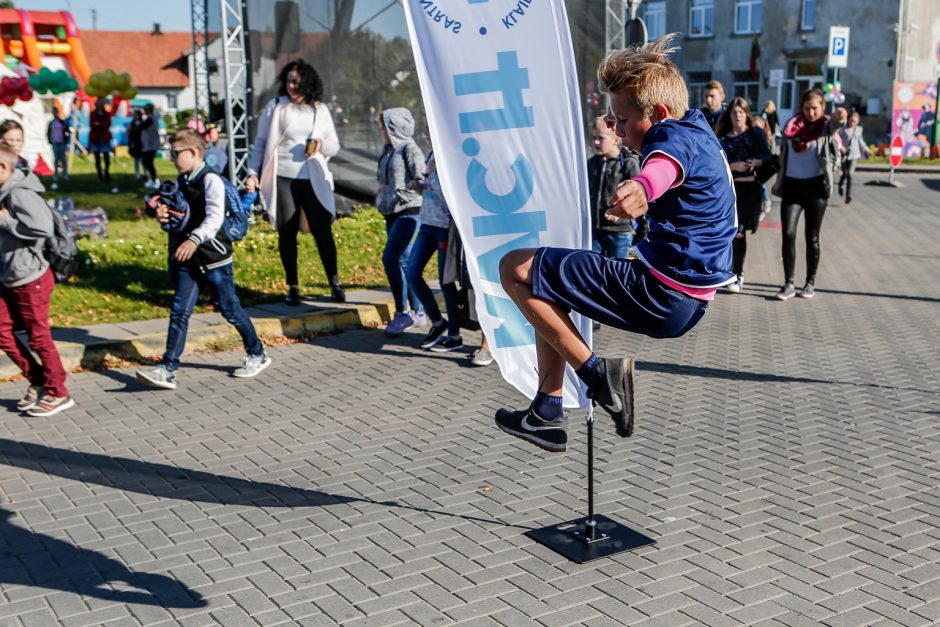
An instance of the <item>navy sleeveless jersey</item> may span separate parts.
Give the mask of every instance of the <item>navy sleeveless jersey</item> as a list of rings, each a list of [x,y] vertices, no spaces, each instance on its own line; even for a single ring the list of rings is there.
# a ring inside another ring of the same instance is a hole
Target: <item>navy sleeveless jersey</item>
[[[637,254],[643,262],[681,285],[699,288],[719,287],[733,281],[731,243],[737,232],[736,201],[730,170],[719,142],[701,111],[692,109],[681,119],[668,119],[653,125],[644,136],[641,154],[644,163],[655,154],[667,155],[680,166],[681,183],[667,191],[649,206],[648,216],[650,229],[646,240],[637,245]]]

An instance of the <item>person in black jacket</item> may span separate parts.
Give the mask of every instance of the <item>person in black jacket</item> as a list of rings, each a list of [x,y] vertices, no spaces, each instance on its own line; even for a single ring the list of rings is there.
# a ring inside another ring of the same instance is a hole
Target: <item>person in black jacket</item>
[[[592,132],[592,143],[596,153],[587,162],[593,250],[610,257],[627,258],[634,240],[635,230],[632,221],[626,220],[613,221],[605,215],[609,207],[609,200],[621,182],[633,178],[639,171],[639,156],[621,146],[621,139],[606,124],[604,117],[597,117]]]
[[[763,200],[762,186],[756,177],[756,170],[771,159],[771,148],[764,130],[754,125],[747,101],[737,96],[725,110],[714,128],[728,160],[734,183],[738,228],[738,232],[732,244],[733,258],[732,272],[737,276],[735,282],[727,286],[728,292],[741,293],[743,289],[743,268],[747,249],[746,231],[757,232]]]
[[[190,128],[176,132],[171,139],[171,157],[179,173],[178,186],[184,196],[190,215],[178,232],[170,232],[168,237],[169,269],[175,291],[170,313],[166,350],[157,368],[137,370],[136,377],[143,383],[158,388],[173,389],[177,387],[177,371],[186,339],[189,319],[198,298],[201,286],[212,286],[222,315],[240,334],[247,353],[243,365],[234,371],[233,377],[252,378],[270,365],[271,360],[266,354],[251,319],[242,307],[235,291],[233,272],[233,250],[231,242],[222,228],[225,214],[225,188],[221,176],[203,163],[206,143],[202,135]],[[161,202],[156,205],[156,218],[165,223],[170,221],[171,211],[186,211],[183,207],[172,208]]]

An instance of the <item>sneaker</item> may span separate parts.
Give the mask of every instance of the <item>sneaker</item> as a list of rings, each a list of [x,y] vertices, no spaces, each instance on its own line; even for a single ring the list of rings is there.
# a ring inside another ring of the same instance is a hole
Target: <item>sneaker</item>
[[[429,349],[440,341],[443,337],[447,329],[447,321],[442,319],[442,320],[436,323],[432,324],[430,329],[422,342],[420,346],[423,349]]]
[[[48,417],[75,406],[75,401],[69,396],[58,397],[47,394],[42,394],[36,404],[26,412],[28,416],[37,417]]]
[[[486,366],[494,362],[494,357],[487,348],[481,347],[474,352],[471,356],[471,363],[475,366]]]
[[[731,293],[741,293],[743,289],[743,276],[739,275],[735,278],[735,282],[728,285],[727,290]]]
[[[796,295],[796,291],[794,285],[790,283],[786,283],[780,290],[776,295],[776,299],[783,301],[788,300],[792,298]]]
[[[233,377],[244,378],[251,378],[256,376],[270,365],[273,360],[265,354],[258,356],[246,355],[243,365],[233,372]]]
[[[550,452],[565,452],[567,445],[567,418],[562,418],[550,421],[543,420],[531,409],[517,410],[500,409],[496,412],[495,421],[498,428],[504,432],[527,441],[538,447]]]
[[[444,353],[462,349],[464,347],[461,336],[444,336],[429,349],[433,352]]]
[[[136,372],[136,377],[140,382],[153,387],[164,389],[176,389],[177,385],[176,375],[174,371],[169,371],[162,363],[155,368],[151,369],[138,369]]]
[[[289,306],[297,306],[301,304],[299,286],[290,286],[288,293],[285,299],[285,303]]]
[[[804,286],[799,295],[799,297],[807,299],[813,298],[814,294],[814,284],[811,282],[807,282]]]
[[[406,329],[414,324],[412,317],[408,313],[402,312],[396,312],[393,319],[388,324],[385,330],[385,333],[390,336],[396,336],[401,334]]]
[[[845,204],[851,204],[852,200],[852,197],[850,196],[846,196],[845,199]]]
[[[26,393],[22,399],[17,402],[17,409],[22,412],[26,411],[34,407],[38,402],[44,391],[44,386],[38,386],[30,385],[28,388]]]
[[[410,315],[412,319],[414,326],[419,327],[423,327],[429,325],[429,319],[424,311],[420,311],[416,312],[412,311]]]
[[[621,437],[629,437],[634,431],[634,383],[633,379],[634,363],[632,358],[619,359],[611,358],[600,358],[598,365],[601,382],[599,387],[594,393],[592,399],[595,405],[602,407],[613,419],[617,434]]]

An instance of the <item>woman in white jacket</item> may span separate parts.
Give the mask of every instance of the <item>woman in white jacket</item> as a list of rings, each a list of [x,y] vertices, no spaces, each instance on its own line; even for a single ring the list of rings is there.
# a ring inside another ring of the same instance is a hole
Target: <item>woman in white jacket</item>
[[[335,217],[335,203],[333,195],[333,179],[327,161],[339,151],[340,145],[329,110],[321,101],[323,88],[321,79],[314,68],[300,58],[287,64],[280,72],[278,95],[267,104],[259,119],[257,136],[253,146],[246,188],[251,191],[259,187],[266,204],[269,219],[278,233],[278,246],[288,288],[287,305],[300,305],[297,252],[297,237],[299,230],[309,231],[313,234],[335,302],[345,302],[345,294],[339,282],[336,247],[331,225]]]

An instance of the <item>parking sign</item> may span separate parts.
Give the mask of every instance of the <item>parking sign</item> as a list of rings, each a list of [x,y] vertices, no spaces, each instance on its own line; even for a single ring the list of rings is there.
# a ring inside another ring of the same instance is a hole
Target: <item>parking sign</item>
[[[831,26],[830,29],[827,65],[831,68],[846,68],[848,55],[849,44],[850,28],[843,26]]]

